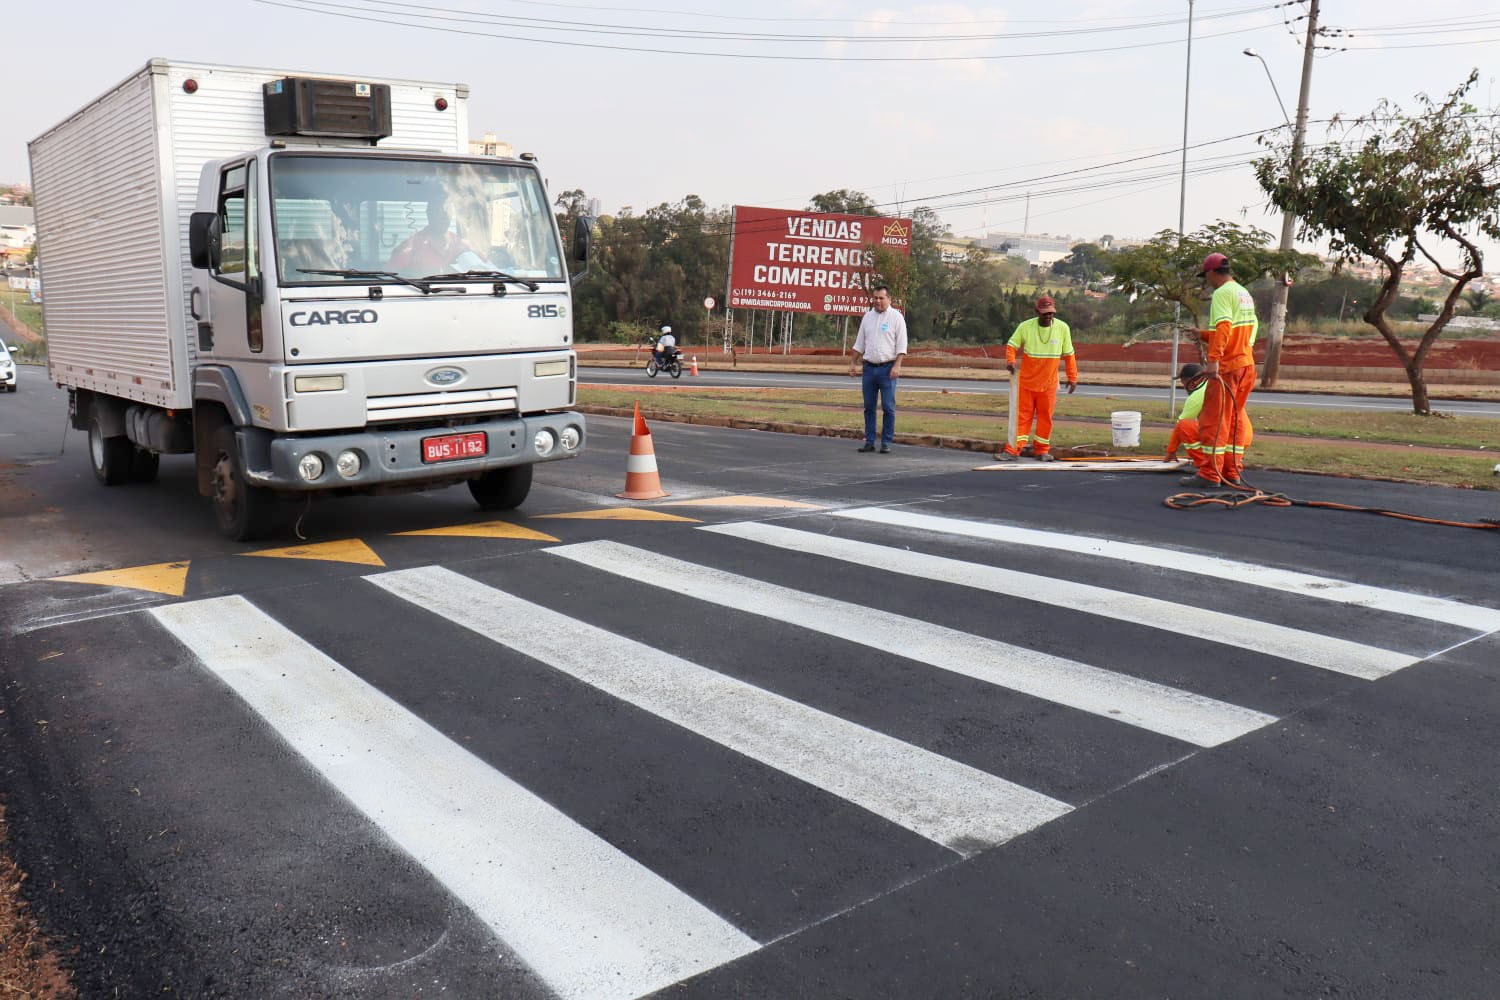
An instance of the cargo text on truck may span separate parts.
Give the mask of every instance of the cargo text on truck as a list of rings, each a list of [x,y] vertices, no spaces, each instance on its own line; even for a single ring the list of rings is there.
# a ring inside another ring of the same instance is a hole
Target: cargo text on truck
[[[577,411],[570,275],[536,160],[468,156],[465,86],[361,80],[153,60],[142,70],[29,144],[47,313],[50,377],[69,391],[72,426],[87,431],[93,472],[106,485],[153,480],[161,453],[193,453],[200,493],[212,498],[221,529],[238,540],[270,531],[280,498],[309,493],[389,492],[466,483],[482,509],[509,509],[525,500],[537,462],[573,457],[583,448],[585,423]],[[586,267],[590,232],[581,219],[569,257]]]

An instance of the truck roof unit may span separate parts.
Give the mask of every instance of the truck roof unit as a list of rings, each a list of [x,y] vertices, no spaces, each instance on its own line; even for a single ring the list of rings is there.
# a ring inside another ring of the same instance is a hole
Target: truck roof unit
[[[372,145],[392,134],[390,88],[387,84],[299,77],[287,77],[263,84],[264,123],[266,135],[369,139]]]

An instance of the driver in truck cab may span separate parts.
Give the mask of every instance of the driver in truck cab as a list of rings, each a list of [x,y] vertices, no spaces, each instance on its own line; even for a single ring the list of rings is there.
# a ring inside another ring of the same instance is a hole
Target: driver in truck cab
[[[418,276],[450,271],[466,254],[476,268],[484,265],[481,257],[455,232],[450,230],[451,221],[444,193],[438,192],[427,202],[425,226],[411,234],[389,257],[388,266],[391,270]]]

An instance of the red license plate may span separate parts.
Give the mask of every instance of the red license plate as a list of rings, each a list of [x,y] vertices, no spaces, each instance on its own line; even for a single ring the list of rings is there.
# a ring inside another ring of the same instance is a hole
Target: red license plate
[[[441,462],[482,456],[487,453],[487,436],[485,432],[474,432],[470,433],[450,435],[421,439],[423,462]]]

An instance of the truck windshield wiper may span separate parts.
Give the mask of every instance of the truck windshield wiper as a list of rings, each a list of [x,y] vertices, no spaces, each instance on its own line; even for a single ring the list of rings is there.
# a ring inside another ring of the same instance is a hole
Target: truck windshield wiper
[[[404,277],[394,272],[384,271],[345,269],[311,269],[297,268],[298,273],[337,276],[351,278],[375,278],[389,280],[417,288],[425,294],[431,294],[431,289],[425,282]]]
[[[488,279],[504,281],[522,285],[534,292],[539,289],[539,284],[531,280],[514,276],[506,272],[495,270],[468,270],[460,272],[451,272],[424,276],[423,281],[466,280]]]

